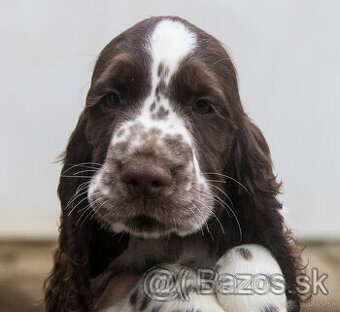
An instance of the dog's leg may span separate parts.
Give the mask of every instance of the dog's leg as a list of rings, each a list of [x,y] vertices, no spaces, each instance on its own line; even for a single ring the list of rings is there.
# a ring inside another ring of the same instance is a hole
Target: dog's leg
[[[223,308],[220,306],[214,293],[209,294],[200,294],[197,290],[197,277],[195,272],[179,265],[166,265],[164,266],[155,268],[146,273],[142,279],[138,281],[135,287],[131,290],[126,298],[116,304],[104,309],[98,310],[101,312],[135,312],[139,311],[148,312],[224,312]],[[157,283],[161,287],[155,292],[152,291],[153,287],[157,287]],[[161,281],[163,277],[163,287]]]
[[[287,312],[287,303],[285,291],[284,279],[280,268],[277,262],[269,251],[260,245],[250,244],[248,245],[241,245],[227,251],[217,262],[216,269],[219,280],[219,290],[217,293],[217,300],[226,312],[236,311],[249,312]]]
[[[287,304],[284,279],[278,263],[267,249],[261,246],[253,245],[241,245],[230,250],[218,260],[215,269],[217,273],[214,280],[215,288],[212,293],[202,293],[202,282],[207,283],[204,279],[198,277],[198,272],[187,269],[179,265],[167,265],[161,268],[153,269],[153,273],[160,269],[160,277],[165,271],[167,283],[170,283],[169,276],[173,277],[173,282],[177,282],[177,288],[170,288],[169,292],[165,292],[165,297],[160,300],[150,291],[156,281],[148,278],[150,272],[145,274],[137,283],[125,299],[106,309],[99,310],[103,312],[134,312],[138,311],[149,312],[233,312],[287,312]],[[186,272],[186,276],[182,276],[184,284],[181,283],[181,272]],[[176,292],[172,299],[171,292]]]

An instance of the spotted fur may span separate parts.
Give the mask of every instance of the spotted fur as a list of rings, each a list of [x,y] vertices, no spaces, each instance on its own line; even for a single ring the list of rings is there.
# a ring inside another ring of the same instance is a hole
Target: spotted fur
[[[244,112],[239,95],[235,68],[227,53],[218,40],[185,20],[175,17],[153,17],[140,22],[113,39],[101,52],[95,66],[85,106],[66,149],[58,191],[62,209],[59,243],[54,256],[54,267],[45,284],[46,311],[92,311],[114,275],[126,272],[141,274],[161,263],[173,264],[194,269],[200,267],[215,267],[219,271],[243,269],[254,271],[257,267],[263,275],[270,274],[270,268],[282,272],[287,286],[286,294],[294,312],[299,311],[299,296],[295,291],[297,273],[301,267],[294,239],[286,227],[280,211],[281,205],[277,198],[280,188],[272,169],[269,148],[260,130]],[[227,310],[229,304],[216,296],[201,297],[193,291],[191,302],[177,301],[162,307],[144,299],[140,292],[129,304],[126,311],[133,311],[132,305],[151,312],[170,311],[210,312]],[[123,178],[129,166],[149,177],[156,172],[163,182],[152,180],[152,186],[158,190],[152,196],[145,191],[137,196],[132,191],[134,180],[129,184]],[[267,296],[263,302],[256,301],[256,309],[283,309],[284,296],[277,300]],[[234,298],[237,306],[246,306],[240,298]],[[207,109],[202,112],[198,107],[203,104]]]
[[[186,284],[185,294],[189,296],[189,300],[184,300],[179,298],[169,301],[164,301],[152,300],[145,294],[143,286],[143,281],[139,282],[126,298],[126,299],[116,304],[101,310],[101,312],[114,312],[151,311],[155,309],[160,312],[180,311],[225,312],[239,311],[250,312],[287,312],[287,300],[284,291],[275,293],[269,292],[261,294],[254,293],[246,294],[245,292],[251,285],[247,285],[235,287],[239,293],[232,295],[219,292],[210,295],[202,294],[197,291],[200,287],[194,282],[198,280],[193,270],[190,274],[189,284]],[[270,276],[278,275],[282,277],[282,272],[278,264],[267,249],[258,245],[243,245],[230,250],[218,260],[215,266],[218,276],[222,277],[226,274],[230,274],[235,277],[247,274],[254,276],[265,273]],[[169,271],[177,272],[182,268],[179,264],[166,267]],[[242,253],[240,253],[240,249],[246,250],[254,256],[251,258],[244,258]],[[285,280],[282,280],[282,286]]]
[[[205,208],[211,206],[213,198],[198,162],[195,142],[183,116],[176,111],[170,95],[170,84],[182,61],[191,54],[196,47],[196,34],[189,30],[182,22],[170,19],[165,19],[156,24],[146,40],[146,50],[150,58],[149,74],[151,78],[151,84],[148,96],[142,100],[137,112],[117,125],[112,137],[111,142],[104,166],[97,172],[90,185],[89,192],[89,199],[100,218],[105,222],[111,224],[111,228],[116,232],[125,231],[145,237],[162,235],[174,232],[182,236],[195,232],[206,222],[210,215],[210,211]],[[146,231],[137,232],[123,221],[121,214],[107,216],[107,210],[113,206],[120,207],[129,206],[124,211],[125,218],[132,218],[141,211],[131,209],[129,204],[130,198],[123,199],[125,192],[124,185],[120,185],[119,168],[113,164],[128,162],[133,157],[142,157],[146,155],[168,162],[172,162],[171,167],[176,168],[180,165],[185,176],[179,173],[173,177],[178,181],[173,186],[176,190],[168,190],[166,201],[177,207],[172,208],[173,212],[171,216],[166,203],[156,203],[161,208],[151,213],[161,219],[174,219],[173,224],[159,233]],[[189,218],[188,214],[179,213],[189,203],[198,211]],[[105,183],[106,176],[110,176],[110,183]],[[176,145],[170,144],[170,140],[176,140]],[[173,192],[176,197],[176,201],[171,198]],[[110,188],[113,183],[116,189]],[[183,184],[182,191],[178,190]],[[186,223],[182,221],[188,219]]]

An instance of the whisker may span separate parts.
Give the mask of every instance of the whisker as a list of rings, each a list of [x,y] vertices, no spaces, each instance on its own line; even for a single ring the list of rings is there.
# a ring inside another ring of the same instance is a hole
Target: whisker
[[[74,200],[87,192],[87,189],[84,193],[83,190],[86,189],[89,183],[90,182],[85,182],[81,184],[80,184],[77,189],[75,193],[70,199],[65,208],[65,212],[72,203],[73,205]],[[82,193],[77,193],[80,192]]]
[[[229,211],[231,209],[230,206],[227,205],[227,208],[229,209],[224,208],[226,207],[223,207],[225,203],[216,195],[214,195],[214,200],[218,202],[217,203],[221,205],[223,209],[225,209],[225,210],[230,218],[231,216],[231,215]]]
[[[240,239],[239,242],[243,241],[242,240],[243,234],[242,230],[241,225],[235,213],[222,199],[218,198],[218,199],[226,204],[229,209],[229,210],[233,215],[238,226],[239,231],[240,235]],[[228,211],[227,208],[222,205],[221,206],[227,211]]]
[[[199,216],[195,214],[195,213],[189,205],[188,207],[189,209],[192,213],[194,217],[199,224],[203,223],[205,226],[206,222],[202,217],[204,216],[201,215]],[[194,205],[192,206],[197,209],[196,210],[200,215],[201,213],[196,205]],[[200,228],[202,236],[204,236],[204,232],[202,227]],[[202,218],[199,218],[200,217]]]
[[[73,174],[73,175],[77,175],[81,173],[88,172],[96,172],[99,170],[97,169],[89,169],[85,170],[82,170],[78,172],[74,173]]]
[[[89,213],[85,218],[82,223],[81,226],[85,223],[87,218],[91,215],[92,212],[93,216],[97,210],[104,204],[109,200],[106,200],[103,204],[98,207],[93,207],[96,209],[91,208],[94,203],[103,199],[99,197],[100,198],[95,199],[94,201],[90,203],[85,207],[80,210],[79,209],[79,214],[82,210],[83,212],[77,222],[76,225],[78,225],[84,215],[86,215],[87,212],[89,212]]]
[[[86,200],[88,199],[86,195],[82,200],[81,200],[74,206],[72,206],[72,208],[70,212],[68,214],[68,218],[72,213],[79,205],[80,204]]]
[[[93,177],[91,176],[84,176],[70,175],[63,175],[62,173],[61,177],[66,178],[88,178],[89,179]]]
[[[95,215],[95,212],[99,210],[100,208],[106,204],[107,204],[108,201],[109,203],[109,199],[108,199],[102,203],[99,207],[93,210],[93,212],[94,212],[90,218],[91,221]]]
[[[91,209],[95,212],[99,210],[97,209],[101,209],[99,208],[103,206],[101,205],[98,207],[95,206],[96,203],[101,201],[102,199],[102,197],[99,197],[97,198],[91,202],[89,202],[87,206],[82,208],[78,211],[80,212],[87,209],[91,207]],[[109,200],[107,200],[103,202],[105,202],[105,203]]]
[[[242,240],[243,234],[242,230],[241,225],[235,213],[231,207],[217,195],[213,195],[215,200],[217,200],[220,204],[223,209],[227,212],[230,217],[231,217],[228,211],[230,211],[232,214],[237,224],[239,230],[240,236],[240,243]],[[208,192],[207,194],[209,194]]]
[[[76,224],[77,227],[79,223],[84,215],[85,215],[85,217],[83,221],[80,226],[84,225],[84,223],[85,223],[88,216],[92,214],[90,213],[94,214],[94,211],[90,209],[89,208],[88,210],[89,206],[85,207],[88,209],[84,210],[84,211],[78,220]],[[88,213],[86,216],[87,211]]]
[[[211,172],[206,172],[201,174],[211,175],[210,174],[222,176],[229,179],[233,181],[239,185],[250,195],[250,193],[246,187],[240,182],[238,181],[234,178],[224,174]]]
[[[100,166],[104,165],[102,163],[94,162],[83,162],[79,163],[66,163],[64,164],[74,166],[87,165],[95,165]]]
[[[229,201],[232,207],[233,207],[233,204],[230,198],[227,194],[227,193],[220,189],[216,186],[210,184],[210,186],[214,187],[216,189],[226,196],[226,197]],[[206,180],[209,182],[215,182],[212,180]],[[225,181],[224,183],[226,183]]]
[[[68,168],[62,173],[65,173],[70,170],[76,167],[80,167],[92,169],[100,168],[104,165],[97,163],[89,162],[85,162],[83,163],[73,164],[69,163],[65,163],[65,165],[70,165],[72,166]]]
[[[219,219],[216,215],[212,208],[208,207],[209,206],[203,203],[200,204],[202,204],[207,208],[217,221],[219,223],[222,233],[225,234],[225,231],[223,226],[220,220]]]

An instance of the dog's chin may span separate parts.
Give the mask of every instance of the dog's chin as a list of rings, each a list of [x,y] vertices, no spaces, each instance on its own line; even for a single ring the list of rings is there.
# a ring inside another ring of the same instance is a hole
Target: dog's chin
[[[164,237],[173,234],[180,236],[186,236],[194,233],[187,231],[178,229],[170,225],[161,222],[151,217],[144,215],[140,215],[127,220],[123,222],[115,222],[111,224],[111,230],[117,233],[125,232],[133,236],[142,238],[147,239],[156,239]]]
[[[111,224],[111,230],[117,233],[124,232],[128,233],[133,236],[149,239],[156,239],[173,233],[176,230],[170,226],[163,223],[151,217],[144,215],[139,215],[122,222],[115,222]]]

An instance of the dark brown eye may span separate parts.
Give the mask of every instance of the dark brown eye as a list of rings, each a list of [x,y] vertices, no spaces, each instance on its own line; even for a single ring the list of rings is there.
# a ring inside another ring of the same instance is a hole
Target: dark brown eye
[[[206,99],[200,99],[196,101],[193,106],[193,111],[194,111],[199,114],[207,114],[212,112],[213,110],[211,105],[212,105],[211,101],[210,101]]]
[[[113,92],[108,94],[105,97],[105,104],[109,107],[115,108],[119,107],[120,103],[120,99],[117,93]]]

